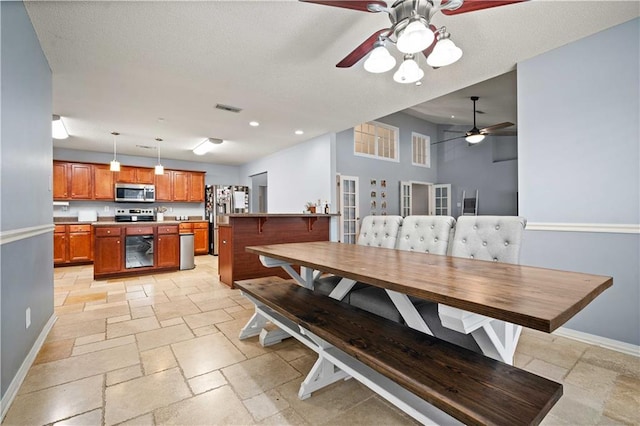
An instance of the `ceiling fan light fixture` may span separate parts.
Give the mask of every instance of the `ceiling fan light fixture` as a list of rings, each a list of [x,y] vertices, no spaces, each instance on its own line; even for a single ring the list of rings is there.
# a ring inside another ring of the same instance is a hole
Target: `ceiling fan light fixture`
[[[421,80],[424,75],[424,71],[420,69],[417,63],[414,59],[413,55],[406,55],[405,59],[394,74],[393,78],[395,82],[406,84],[415,83],[420,80]]]
[[[69,135],[63,122],[59,115],[52,115],[52,137],[56,139],[65,139],[69,137]]]
[[[485,136],[485,135],[478,132],[479,133],[473,133],[466,136],[465,139],[468,143],[472,144],[476,144],[484,140]]]
[[[420,52],[428,48],[432,43],[434,39],[434,32],[429,28],[418,18],[411,21],[398,36],[396,45],[399,51],[409,54]]]
[[[461,49],[455,45],[455,44],[450,38],[449,33],[445,32],[440,36],[439,35],[438,40],[431,54],[427,58],[427,64],[432,67],[442,67],[450,65],[456,62],[461,58],[463,53]]]
[[[375,47],[365,62],[364,65],[365,70],[371,73],[383,73],[393,69],[396,64],[396,60],[389,52],[386,48],[383,43],[376,43]]]

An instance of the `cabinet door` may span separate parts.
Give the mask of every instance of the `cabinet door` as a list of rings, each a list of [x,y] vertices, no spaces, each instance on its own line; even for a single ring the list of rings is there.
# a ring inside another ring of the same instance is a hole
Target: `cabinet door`
[[[91,236],[91,232],[69,232],[69,262],[90,261],[92,260],[91,251],[92,251]]]
[[[148,168],[136,168],[136,183],[145,184],[154,184],[155,178],[155,170]]]
[[[107,200],[114,201],[114,172],[111,171],[109,165],[93,165],[93,198],[97,200]]]
[[[191,183],[189,191],[189,200],[197,202],[204,202],[204,197],[205,177],[203,173],[193,172],[191,175]]]
[[[194,231],[194,251],[196,255],[208,254],[209,240],[209,236],[208,223],[195,223],[193,233]]]
[[[163,175],[155,175],[155,191],[156,201],[173,201],[172,194],[173,196],[172,189],[172,171],[166,169]]]
[[[179,171],[173,171],[173,201],[189,201],[189,184],[190,176],[189,172]]]
[[[71,174],[71,199],[91,199],[93,195],[92,192],[92,165],[88,164],[72,163],[70,168]]]
[[[162,234],[157,236],[156,248],[157,258],[157,262],[156,266],[160,268],[167,267],[179,267],[179,234]]]
[[[54,161],[53,164],[53,200],[62,200],[69,199],[69,189],[68,174],[67,172],[68,168],[68,164]]]
[[[53,258],[54,264],[62,264],[67,262],[67,237],[66,232],[54,232],[53,239],[54,246],[53,247]]]
[[[125,166],[121,166],[120,172],[117,172],[116,177],[117,182],[126,183],[136,183],[136,168],[132,167]]]
[[[221,282],[233,284],[233,241],[232,226],[219,226],[219,256],[218,258],[219,264],[218,268]]]
[[[95,241],[95,251],[94,274],[120,272],[123,268],[123,261],[124,255],[123,251],[122,238],[119,236],[109,236],[105,237],[101,236],[96,236]]]

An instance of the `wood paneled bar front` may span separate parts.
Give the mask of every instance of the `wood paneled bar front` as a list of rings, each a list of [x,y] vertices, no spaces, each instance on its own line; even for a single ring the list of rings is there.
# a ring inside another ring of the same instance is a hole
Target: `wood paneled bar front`
[[[258,256],[245,250],[246,246],[298,242],[328,241],[330,234],[330,224],[332,217],[337,217],[337,214],[286,214],[250,213],[248,214],[230,214],[224,216],[225,220],[219,224],[219,235],[217,243],[219,248],[219,269],[220,281],[233,288],[234,281],[275,275],[274,269],[265,267],[261,264]],[[285,278],[289,277],[284,270],[278,271],[279,275]]]

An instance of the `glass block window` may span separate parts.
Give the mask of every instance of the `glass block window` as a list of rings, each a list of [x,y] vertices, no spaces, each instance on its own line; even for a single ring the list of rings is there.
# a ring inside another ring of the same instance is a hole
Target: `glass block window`
[[[399,161],[398,136],[398,128],[377,122],[367,122],[359,125],[354,128],[354,151],[355,155],[371,157],[393,161]]]
[[[417,166],[426,167],[430,167],[430,137],[428,136],[413,132],[412,133],[412,164]]]

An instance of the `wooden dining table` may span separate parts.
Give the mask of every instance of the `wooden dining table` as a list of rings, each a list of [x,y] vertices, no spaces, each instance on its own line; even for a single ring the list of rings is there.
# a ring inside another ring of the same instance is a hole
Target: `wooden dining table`
[[[320,272],[344,277],[330,296],[340,300],[358,282],[385,289],[408,326],[432,334],[408,296],[415,297],[438,303],[438,310],[443,326],[472,335],[485,355],[511,364],[522,326],[551,333],[579,312],[613,283],[612,277],[528,266],[414,252],[334,242],[316,242],[280,244],[247,247],[247,251],[258,255],[264,266],[271,267],[282,267],[301,285],[311,289]],[[298,274],[296,265],[301,267]]]

